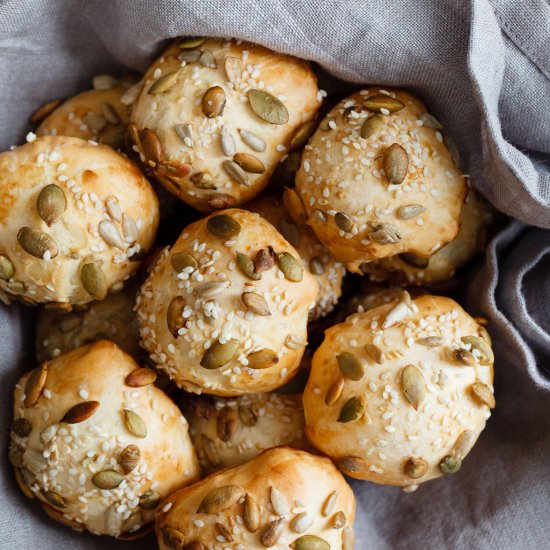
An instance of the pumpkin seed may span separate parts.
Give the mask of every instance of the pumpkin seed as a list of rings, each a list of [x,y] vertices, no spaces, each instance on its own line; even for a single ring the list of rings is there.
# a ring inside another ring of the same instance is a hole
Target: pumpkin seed
[[[242,273],[249,278],[253,280],[261,280],[261,274],[256,272],[254,263],[252,259],[248,256],[240,252],[237,252],[237,264]]]
[[[474,397],[481,403],[488,406],[491,410],[495,407],[496,403],[494,395],[489,386],[478,380],[471,385],[471,390]]]
[[[366,462],[360,457],[350,456],[346,456],[336,460],[336,464],[338,468],[346,472],[357,472],[363,470],[366,466]]]
[[[202,65],[207,68],[216,69],[217,65],[213,54],[210,50],[206,49],[201,52],[198,62]]]
[[[372,224],[373,229],[374,230],[368,233],[368,238],[376,242],[377,244],[384,245],[396,244],[401,240],[402,236],[401,232],[395,227],[389,224],[385,223],[378,223],[376,224]]]
[[[397,217],[402,220],[406,220],[414,218],[422,213],[427,210],[424,206],[417,204],[411,204],[404,206],[400,207],[397,211]]]
[[[222,166],[224,170],[230,177],[233,180],[237,183],[242,185],[249,186],[248,177],[247,173],[235,162],[231,160],[226,160],[222,162]]]
[[[162,147],[159,139],[156,133],[152,129],[148,128],[144,128],[140,133],[140,137],[143,153],[148,161],[155,163],[161,159],[162,155]]]
[[[384,124],[383,116],[379,114],[374,114],[365,120],[362,125],[360,130],[360,134],[361,138],[366,139],[370,138],[373,134],[377,132]]]
[[[261,160],[254,156],[246,153],[236,153],[233,158],[234,162],[244,170],[250,173],[261,173],[265,172],[265,167]]]
[[[313,524],[313,519],[308,513],[304,512],[295,517],[291,524],[291,528],[295,533],[300,534],[308,530]]]
[[[151,510],[157,508],[160,503],[161,499],[161,495],[157,491],[153,490],[148,490],[139,497],[139,508],[146,510]]]
[[[289,119],[289,114],[287,109],[283,103],[277,98],[271,94],[263,90],[255,89],[251,89],[248,93],[249,102],[253,112],[263,120],[269,123],[277,125],[282,125],[287,123]]]
[[[122,211],[120,207],[120,203],[116,197],[112,195],[110,195],[105,202],[107,210],[111,218],[116,222],[120,222],[122,218]]]
[[[61,422],[69,424],[76,424],[84,421],[91,417],[95,413],[97,409],[100,405],[100,402],[96,401],[87,401],[78,404],[74,406],[64,415],[60,421]]]
[[[236,433],[238,425],[237,420],[237,413],[235,410],[228,407],[225,407],[219,414],[217,420],[216,427],[218,436],[220,440],[226,442],[230,441],[234,434]]]
[[[40,492],[48,504],[57,508],[65,508],[66,504],[65,499],[58,493],[54,491],[46,491],[44,490]]]
[[[176,253],[171,256],[171,264],[174,269],[176,273],[180,273],[185,269],[191,267],[193,270],[197,268],[198,264],[197,260],[191,255],[186,253]]]
[[[205,37],[189,37],[182,40],[178,43],[178,48],[183,49],[192,49],[196,48],[206,42],[207,38]]]
[[[140,415],[134,411],[129,409],[124,409],[123,411],[125,423],[128,430],[131,433],[135,436],[141,438],[145,438],[147,435],[147,428],[145,423]]]
[[[102,301],[107,295],[107,284],[105,275],[98,263],[92,261],[83,265],[81,269],[80,276],[83,287],[89,294]]]
[[[157,79],[150,87],[148,91],[148,94],[154,95],[168,92],[173,88],[177,80],[178,76],[178,71],[174,71],[166,74]]]
[[[140,448],[136,445],[130,444],[122,450],[118,459],[118,463],[126,474],[127,474],[134,470],[137,466],[141,458],[141,452]]]
[[[265,369],[269,368],[273,366],[279,362],[279,358],[276,352],[271,349],[265,348],[263,349],[252,353],[247,356],[248,363],[247,366],[251,369]]]
[[[362,396],[357,396],[349,399],[343,406],[341,410],[338,418],[338,422],[343,423],[353,422],[358,420],[364,415],[366,408],[367,404],[366,399]]]
[[[265,299],[260,295],[256,293],[252,292],[245,292],[240,296],[243,302],[249,310],[258,315],[263,316],[270,316],[271,314],[267,303]]]
[[[0,255],[0,280],[9,281],[13,277],[15,270],[13,265],[11,261],[5,255]]]
[[[259,529],[260,521],[260,512],[259,507],[255,500],[248,493],[245,497],[243,509],[243,515],[244,523],[249,532],[255,533]]]
[[[256,255],[254,262],[255,273],[258,274],[263,272],[268,271],[273,268],[274,264],[274,251],[270,246],[266,249],[260,249]]]
[[[322,515],[327,518],[331,514],[339,494],[338,491],[333,491],[329,496],[323,506],[322,511]]]
[[[333,382],[329,387],[326,394],[325,399],[325,405],[330,406],[337,402],[342,392],[344,385],[344,378],[340,376],[340,377]]]
[[[384,94],[378,94],[376,95],[370,96],[363,101],[363,106],[369,110],[383,114],[383,110],[388,110],[391,114],[400,110],[406,105],[397,99],[391,97]]]
[[[335,222],[338,227],[343,231],[347,232],[351,230],[353,226],[353,222],[351,218],[346,214],[342,212],[337,212],[335,215]]]
[[[126,133],[126,127],[123,123],[115,126],[111,125],[106,126],[98,135],[97,141],[102,144],[108,145],[115,149],[122,149],[124,146],[125,137]]]
[[[301,236],[301,231],[299,226],[295,223],[289,220],[285,217],[281,217],[278,222],[278,227],[281,233],[286,240],[294,247],[298,247],[300,242]]]
[[[122,482],[124,480],[124,476],[118,472],[114,470],[104,470],[96,473],[92,478],[92,482],[97,488],[105,490],[109,490],[117,488]]]
[[[300,282],[303,277],[303,268],[299,261],[294,258],[289,252],[284,252],[277,255],[277,259],[279,267],[287,279],[294,282]]]
[[[455,350],[454,350],[453,354],[456,360],[465,365],[476,365],[476,358],[473,353],[465,349],[460,348]]]
[[[426,112],[426,113],[421,114],[419,118],[422,122],[423,126],[434,129],[438,130],[442,130],[443,129],[443,125],[438,121],[436,117],[431,114]]]
[[[322,260],[317,257],[312,257],[309,263],[310,270],[312,274],[319,276],[323,274],[325,270]]]
[[[413,365],[407,365],[402,372],[402,382],[403,392],[408,402],[417,410],[424,400],[426,391],[426,385],[424,377],[421,370],[417,367]]]
[[[209,300],[214,297],[222,293],[229,286],[229,282],[225,281],[221,282],[215,281],[210,281],[200,285],[195,289],[194,293],[197,298],[204,300]]]
[[[398,185],[402,183],[408,172],[409,157],[405,149],[401,145],[394,143],[384,151],[383,158],[383,163],[386,176],[391,184]]]
[[[125,250],[125,245],[119,232],[115,225],[111,222],[107,220],[102,220],[98,226],[98,230],[99,234],[108,245],[116,247],[121,250]]]
[[[440,470],[445,474],[450,474],[455,473],[459,471],[463,460],[459,457],[448,455],[443,458],[439,464]]]
[[[476,433],[472,430],[464,430],[459,436],[456,441],[453,447],[452,452],[453,456],[463,458],[469,453],[472,448],[474,444],[476,439]]]
[[[305,222],[308,218],[306,210],[302,200],[294,188],[285,187],[285,190],[283,196],[283,203],[290,215],[293,219],[299,222]]]
[[[58,99],[46,103],[42,105],[35,111],[34,111],[29,120],[30,124],[37,124],[43,120],[48,116],[62,104],[63,100]]]
[[[240,60],[237,58],[229,56],[226,56],[224,60],[224,67],[228,81],[235,87],[238,85],[241,79],[242,68]]]
[[[426,473],[428,469],[428,465],[427,461],[419,457],[412,456],[407,458],[404,465],[404,474],[413,479],[417,479],[423,477]]]
[[[478,358],[480,365],[488,366],[494,364],[494,355],[492,350],[485,340],[481,338],[476,336],[471,335],[469,336],[465,336],[461,338],[462,342],[470,345],[472,351],[477,350],[479,354]]]
[[[266,142],[259,136],[251,132],[244,129],[238,129],[239,133],[243,141],[247,145],[252,149],[258,152],[264,152],[266,149]]]
[[[170,332],[174,338],[178,338],[180,329],[185,327],[186,321],[182,316],[183,311],[186,304],[185,299],[181,296],[175,296],[171,301],[168,307],[167,312],[167,325]]]
[[[290,545],[290,548],[297,550],[330,550],[330,544],[324,540],[314,535],[305,535],[293,541]]]
[[[206,90],[202,98],[202,113],[208,118],[215,118],[222,115],[226,102],[226,98],[224,90],[219,86],[213,86]]]
[[[290,140],[288,150],[291,151],[303,148],[306,144],[313,133],[316,125],[316,120],[309,120],[301,125]]]
[[[290,509],[287,500],[283,493],[274,486],[271,486],[270,491],[270,498],[273,509],[276,514],[280,516],[284,516],[290,513]]]
[[[137,388],[146,386],[154,383],[157,377],[157,373],[151,369],[147,368],[138,368],[126,376],[125,383],[127,386]]]
[[[229,130],[226,126],[222,126],[220,135],[221,143],[222,150],[225,156],[230,158],[234,156],[236,152],[236,144],[234,138]]]
[[[339,529],[343,528],[346,524],[346,517],[344,512],[343,511],[339,511],[334,515],[333,522],[333,528],[335,529]]]
[[[178,530],[174,528],[168,527],[164,527],[161,531],[163,540],[165,545],[171,550],[183,550],[183,545],[185,541],[185,535]]]
[[[119,84],[118,79],[111,75],[107,74],[101,74],[93,77],[93,82],[92,80],[94,90],[105,90],[113,88]]]
[[[40,366],[33,370],[26,382],[24,391],[25,395],[24,405],[28,408],[36,404],[43,391],[46,382],[48,371],[48,366],[47,362],[43,362]]]
[[[21,417],[15,420],[12,425],[11,430],[18,436],[23,438],[28,436],[32,430],[32,426],[30,422],[26,419]]]
[[[373,359],[377,364],[383,364],[385,360],[385,355],[381,348],[374,344],[365,344],[365,350],[369,357]]]
[[[354,354],[350,352],[345,352],[337,355],[337,360],[340,370],[345,377],[353,381],[358,381],[362,379],[365,373],[365,370],[363,365],[359,358]]]
[[[424,258],[411,253],[402,253],[398,255],[399,259],[408,265],[420,269],[424,269],[428,267],[429,263],[429,258]]]
[[[238,413],[240,421],[247,427],[252,427],[256,425],[258,420],[258,415],[255,409],[252,405],[241,405],[238,409]]]
[[[60,219],[66,209],[67,203],[65,193],[61,188],[54,184],[49,184],[42,189],[37,200],[37,208],[39,216],[50,226]]]
[[[443,345],[445,341],[443,337],[437,336],[429,336],[431,337],[427,337],[419,339],[416,342],[421,345],[428,347],[438,347]]]
[[[239,341],[235,339],[232,339],[222,344],[219,340],[212,344],[210,348],[205,351],[200,363],[203,368],[210,369],[216,369],[222,367],[230,361],[236,353],[239,346]]]
[[[234,485],[228,485],[215,488],[208,493],[201,502],[197,510],[197,513],[202,513],[215,514],[228,509],[234,505],[244,496],[245,492],[240,486]]]
[[[220,460],[216,446],[214,442],[210,438],[203,434],[202,433],[201,440],[202,446],[207,459],[211,466],[214,467],[218,466],[220,464]]]
[[[260,536],[260,541],[265,547],[269,548],[275,546],[275,545],[281,536],[284,528],[284,521],[281,517],[277,519],[272,521],[265,527]]]
[[[233,239],[237,237],[241,230],[240,224],[231,216],[227,214],[220,214],[209,218],[207,222],[207,228],[210,233],[225,240]]]
[[[17,237],[18,243],[26,252],[35,257],[40,259],[44,259],[45,255],[53,258],[58,255],[58,247],[54,239],[44,232],[27,227],[22,227],[19,231]]]
[[[189,147],[194,147],[193,125],[189,123],[179,124],[174,126],[174,130],[182,142]]]

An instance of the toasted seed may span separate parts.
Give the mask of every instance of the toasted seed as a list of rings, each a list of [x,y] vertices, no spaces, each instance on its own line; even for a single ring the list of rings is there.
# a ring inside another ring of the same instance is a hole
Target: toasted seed
[[[294,258],[289,252],[284,252],[277,255],[277,259],[279,267],[287,279],[294,282],[300,282],[303,277],[303,268],[299,261]]]
[[[406,105],[397,99],[388,96],[383,94],[378,94],[376,95],[370,96],[363,101],[363,106],[369,110],[374,112],[383,113],[382,109],[389,111],[391,114],[400,110]]]
[[[394,143],[384,151],[383,158],[383,163],[386,176],[391,184],[396,185],[401,184],[407,175],[409,160],[406,150],[400,145],[396,143]]]
[[[134,470],[137,466],[141,458],[141,452],[140,448],[136,445],[130,444],[123,449],[119,455],[118,462],[121,467],[126,474]]]
[[[408,402],[417,410],[424,400],[426,391],[426,385],[424,377],[421,370],[417,367],[413,365],[407,365],[403,370],[401,380],[402,382],[403,392]]]
[[[356,472],[360,471],[365,468],[366,462],[360,457],[350,456],[346,456],[336,460],[336,464],[338,468],[344,471],[349,472]]]
[[[477,350],[479,354],[478,357],[479,363],[486,366],[494,364],[494,355],[492,350],[485,340],[477,336],[469,335],[471,336],[465,336],[461,338],[462,342],[470,345],[472,351]]]
[[[214,442],[210,438],[203,434],[202,433],[201,438],[202,447],[209,463],[212,467],[216,467],[220,464],[220,460],[216,446]]]
[[[218,535],[224,538],[226,542],[232,542],[233,538],[229,530],[222,523],[216,522],[215,524],[216,530],[218,533]]]
[[[162,147],[159,139],[156,133],[152,129],[148,128],[144,128],[140,133],[140,137],[143,153],[148,161],[155,163],[160,161],[162,155]]]
[[[187,63],[191,63],[196,62],[200,59],[201,51],[199,50],[186,50],[179,54],[177,58],[181,61],[185,61]]]
[[[178,48],[183,49],[192,49],[196,48],[206,42],[207,38],[205,37],[189,37],[181,40],[178,44]]]
[[[397,211],[397,217],[402,220],[406,220],[414,218],[422,213],[427,210],[424,206],[417,204],[411,204],[404,206],[400,207]]]
[[[123,409],[125,423],[128,430],[135,436],[141,438],[145,438],[147,435],[147,429],[146,425],[141,416],[134,411],[129,409]]]
[[[243,508],[243,515],[244,523],[249,532],[255,533],[259,529],[260,521],[260,511],[257,503],[248,493],[245,497]]]
[[[115,149],[122,149],[124,145],[125,138],[126,132],[126,124],[119,124],[117,125],[108,125],[103,129],[99,133],[97,139],[99,143],[108,145]]]
[[[334,515],[333,520],[333,528],[335,529],[339,529],[343,528],[346,524],[346,517],[344,512],[343,511],[339,511]]]
[[[48,116],[63,103],[63,100],[58,99],[46,103],[40,106],[30,117],[29,122],[32,124],[37,124],[43,120]]]
[[[233,239],[237,237],[241,230],[240,224],[231,216],[227,214],[220,214],[209,218],[207,224],[207,228],[210,233],[225,240]]]
[[[381,348],[374,344],[366,344],[365,349],[366,353],[378,364],[383,364],[385,360],[385,355]]]
[[[389,224],[385,223],[378,223],[373,225],[373,231],[368,233],[368,238],[372,240],[381,245],[386,245],[395,244],[401,240],[402,236],[401,232],[395,227]]]
[[[210,491],[204,498],[197,509],[197,513],[210,513],[214,514],[226,510],[235,504],[244,496],[245,492],[240,486],[234,485],[225,485],[227,486],[218,487]]]
[[[185,269],[191,267],[192,269],[196,269],[198,265],[197,261],[191,254],[183,253],[176,253],[171,256],[171,264],[175,271],[178,273],[182,272]]]
[[[353,381],[358,381],[362,379],[365,373],[365,370],[363,365],[359,358],[354,354],[350,352],[344,352],[336,356],[340,370],[345,377]]]
[[[27,468],[21,467],[22,468],[16,467],[14,471],[15,475],[15,479],[18,486],[25,496],[32,500],[36,497],[32,491],[31,492],[30,486],[34,484],[36,478]]]
[[[309,120],[301,125],[290,140],[288,150],[291,151],[303,148],[306,144],[313,133],[315,129],[316,125],[316,120]]]
[[[224,67],[228,81],[234,86],[238,85],[241,79],[241,75],[242,71],[241,61],[237,58],[229,56],[226,56],[224,60]]]
[[[12,425],[11,429],[17,436],[22,437],[27,437],[32,430],[32,426],[30,422],[26,419],[21,417],[15,420]]]
[[[15,270],[13,265],[11,261],[5,255],[0,255],[0,280],[9,281],[13,277]]]
[[[301,336],[297,334],[289,334],[285,339],[285,346],[291,349],[295,349],[295,350],[303,348],[307,345],[307,341]]]
[[[27,227],[22,227],[19,231],[17,237],[18,243],[26,252],[35,257],[40,259],[44,259],[45,254],[48,253],[50,258],[56,257],[58,253],[58,247],[54,239],[44,232]]]
[[[249,310],[258,315],[263,316],[267,316],[271,315],[268,304],[264,298],[259,294],[252,292],[245,292],[240,296],[243,302]]]
[[[67,203],[65,193],[61,188],[54,184],[49,184],[42,189],[37,200],[37,208],[39,216],[50,226],[60,219],[66,209]]]
[[[476,440],[476,433],[472,430],[464,430],[459,436],[453,446],[452,451],[452,456],[458,457],[462,459],[469,453],[473,446]]]
[[[337,212],[335,215],[335,222],[338,228],[346,232],[350,231],[353,226],[353,222],[351,218],[346,214],[342,212]]]
[[[490,346],[492,345],[492,340],[489,333],[485,327],[480,324],[477,330],[480,337]]]
[[[417,479],[423,477],[426,473],[428,469],[428,465],[427,461],[419,457],[412,456],[407,458],[404,465],[404,474],[413,479]]]
[[[60,421],[61,422],[69,424],[76,424],[84,421],[91,417],[95,413],[97,409],[100,405],[100,401],[87,401],[78,404],[74,406],[64,415]]]
[[[214,210],[219,210],[232,207],[237,203],[234,197],[228,194],[222,193],[217,193],[208,198],[207,202],[210,207]],[[215,189],[215,185],[213,188]]]
[[[83,287],[89,294],[100,300],[104,299],[107,294],[107,284],[104,272],[103,271],[97,262],[90,262],[83,265],[81,269],[80,276]]]
[[[139,507],[142,509],[149,510],[157,508],[160,503],[161,499],[161,495],[157,491],[153,490],[148,490],[139,497]]]
[[[265,167],[261,160],[254,156],[246,153],[236,153],[233,158],[234,162],[244,170],[250,173],[261,173],[265,172]]]
[[[205,172],[198,172],[189,177],[189,180],[197,187],[201,189],[216,190],[216,185],[212,182],[207,179]],[[218,200],[219,205],[215,207],[216,209],[227,208],[233,205],[235,201],[231,202],[225,201],[225,202]],[[209,205],[211,199],[215,199],[217,197],[228,197],[229,199],[233,199],[228,195],[219,194],[221,195],[215,195],[209,199]]]
[[[115,196],[111,195],[105,201],[107,210],[111,218],[115,221],[120,222],[122,218],[122,211],[118,200]]]
[[[228,281],[211,281],[200,284],[195,290],[194,293],[197,298],[204,300],[209,300],[214,297],[222,293],[229,285]]]
[[[8,459],[11,465],[16,468],[22,468],[25,463],[23,450],[19,447],[14,445],[10,445],[9,453],[8,455]]]
[[[241,405],[238,409],[238,413],[240,421],[247,427],[252,427],[256,425],[258,420],[258,415],[253,406],[249,405]]]
[[[426,269],[429,265],[429,258],[424,258],[411,253],[402,253],[398,255],[399,259],[408,265],[420,269]]]
[[[157,373],[151,369],[147,368],[139,368],[132,371],[125,379],[125,383],[127,386],[136,388],[139,387],[143,387],[154,383],[157,377]]]
[[[257,253],[254,262],[254,270],[256,274],[260,274],[273,268],[274,264],[274,251],[270,246],[266,249],[260,249]]]
[[[295,247],[298,247],[300,242],[301,236],[301,231],[299,226],[295,223],[289,220],[284,216],[279,219],[278,223],[278,227],[281,233],[286,240]]]
[[[295,533],[300,534],[308,530],[312,526],[314,521],[312,517],[306,512],[300,514],[295,517],[291,524],[291,528]]]
[[[213,86],[206,90],[202,98],[202,113],[208,118],[215,118],[222,115],[226,102],[226,96],[224,90],[219,86]]]
[[[140,81],[127,89],[121,97],[120,100],[121,103],[126,106],[131,106],[139,96],[143,87],[143,83]]]
[[[242,185],[249,186],[248,177],[247,173],[235,162],[231,160],[226,160],[222,162],[222,166],[224,170],[230,177],[233,180],[237,183]]]
[[[41,493],[44,498],[48,504],[57,508],[65,508],[66,504],[65,499],[58,493],[54,491],[49,490],[49,491],[42,490]]]
[[[251,132],[244,129],[238,129],[239,133],[243,141],[247,145],[252,149],[258,152],[264,152],[266,149],[266,142],[259,136]]]
[[[459,457],[448,455],[443,458],[439,464],[440,470],[445,474],[450,474],[455,473],[459,471],[463,460]]]
[[[474,397],[481,403],[487,405],[491,409],[495,408],[496,403],[495,398],[489,386],[478,380],[471,385],[471,390]]]
[[[290,215],[294,220],[298,222],[305,223],[308,217],[303,202],[298,194],[295,189],[286,187],[283,195],[283,203]]]
[[[202,51],[198,60],[200,64],[207,68],[217,69],[217,64],[214,56],[211,50],[206,49]]]
[[[181,296],[175,296],[171,301],[168,307],[167,312],[167,325],[170,332],[174,338],[178,338],[179,334],[179,330],[185,326],[186,320],[182,316],[183,311],[186,304],[185,298]]]
[[[431,114],[426,112],[426,113],[421,114],[419,118],[422,122],[423,126],[434,129],[438,130],[442,130],[443,129],[443,125],[438,121],[436,117]]]
[[[108,490],[116,488],[121,484],[124,479],[124,476],[118,472],[114,470],[104,470],[96,473],[92,478],[92,483],[97,487],[101,489]]]
[[[236,432],[238,427],[237,413],[233,408],[226,407],[221,410],[218,416],[216,426],[218,438],[225,442],[229,442]]]
[[[314,535],[305,535],[291,542],[289,547],[295,550],[330,550],[330,544],[324,540]]]
[[[183,143],[189,147],[194,147],[193,125],[189,123],[179,124],[174,126],[174,130]]]
[[[325,398],[325,405],[330,406],[337,402],[342,392],[344,386],[344,382],[345,382],[344,378],[340,376],[330,385],[327,391]]]
[[[25,407],[30,407],[36,404],[44,388],[46,382],[48,371],[48,366],[47,362],[43,362],[40,366],[33,370],[25,385],[25,398],[24,403]]]
[[[121,121],[116,110],[114,108],[110,103],[102,103],[100,107],[102,114],[106,121],[110,124],[116,125],[120,123]]]
[[[93,81],[92,80],[94,90],[105,90],[113,88],[119,84],[118,79],[111,75],[107,74],[101,74],[94,76]]]
[[[171,550],[183,550],[183,545],[185,541],[185,535],[178,530],[174,528],[168,527],[164,527],[161,531],[163,540],[165,545]]]
[[[307,223],[311,225],[313,223],[319,223],[324,224],[327,220],[327,216],[323,211],[319,210],[314,210],[309,217],[307,221]]]
[[[255,89],[251,89],[248,93],[249,102],[253,112],[263,120],[269,123],[277,125],[287,124],[289,118],[289,114],[287,109],[283,103],[277,98],[271,94],[263,90]]]
[[[281,517],[277,519],[272,521],[265,527],[260,536],[260,541],[265,547],[269,548],[275,546],[275,545],[281,536],[284,528],[284,521]]]
[[[120,250],[124,250],[125,246],[121,236],[118,230],[115,225],[111,222],[107,220],[102,220],[98,226],[98,230],[99,234],[108,245],[119,248]]]
[[[473,353],[465,349],[460,348],[455,350],[454,350],[453,354],[456,360],[465,365],[476,365],[476,358]]]
[[[222,150],[225,156],[231,158],[236,154],[236,144],[234,139],[230,131],[226,126],[222,126],[220,136]]]
[[[252,353],[247,356],[248,363],[247,367],[251,369],[265,369],[269,368],[273,366],[279,362],[279,358],[276,352],[271,349],[265,348],[263,349]]]
[[[173,88],[177,80],[178,76],[178,71],[174,71],[166,74],[157,79],[150,87],[148,91],[148,94],[154,95],[168,92]]]
[[[222,344],[219,340],[212,344],[210,348],[205,351],[200,363],[203,368],[210,369],[216,369],[222,367],[230,361],[236,353],[239,346],[239,341],[235,339],[232,339]]]
[[[311,273],[318,276],[322,275],[325,271],[325,268],[323,263],[322,260],[317,257],[314,257],[310,259],[309,264],[309,268]]]
[[[374,114],[365,120],[362,125],[360,130],[360,134],[361,138],[366,139],[370,137],[380,129],[384,124],[383,116],[379,114]]]
[[[338,422],[342,423],[346,423],[356,421],[360,419],[364,415],[366,408],[367,403],[365,398],[362,396],[356,396],[349,399],[343,406],[341,410],[338,418]]]
[[[329,496],[323,506],[322,511],[322,515],[327,518],[331,514],[339,494],[338,491],[333,491]]]
[[[421,345],[428,347],[438,347],[443,345],[445,341],[443,337],[437,336],[430,336],[432,337],[427,337],[419,339],[416,342]]]
[[[287,500],[283,493],[278,489],[274,486],[271,486],[270,491],[270,498],[273,509],[276,514],[280,516],[284,516],[290,513],[290,509]]]
[[[242,273],[251,279],[256,280],[261,280],[261,274],[256,272],[255,265],[252,259],[248,256],[240,252],[237,252],[237,263]]]

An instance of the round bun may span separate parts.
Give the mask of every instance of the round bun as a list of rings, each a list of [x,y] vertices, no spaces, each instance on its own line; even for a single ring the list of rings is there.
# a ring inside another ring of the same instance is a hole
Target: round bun
[[[78,529],[86,529],[94,533],[118,536],[135,533],[153,520],[160,502],[173,491],[199,478],[199,466],[188,432],[187,422],[173,402],[159,389],[152,384],[154,372],[141,368],[112,342],[104,340],[74,350],[24,375],[16,386],[14,394],[14,419],[11,435],[10,460],[16,468],[18,482],[27,496],[38,499],[52,518]]]
[[[329,459],[311,455],[302,451],[282,447],[268,450],[246,464],[214,474],[191,486],[176,492],[168,498],[157,516],[156,530],[161,550],[173,550],[183,548],[231,548],[253,550],[269,547],[277,550],[285,548],[307,548],[349,550],[354,548],[353,526],[355,511],[355,499],[351,488]]]
[[[94,144],[77,138],[45,136],[0,155],[0,290],[7,301],[11,297],[21,297],[28,303],[55,303],[68,309],[73,305],[105,298],[108,290],[116,288],[136,271],[140,258],[154,242],[158,221],[158,201],[152,188],[135,165],[108,146]]]
[[[258,213],[266,219],[296,248],[305,267],[316,279],[319,289],[319,294],[314,307],[309,314],[309,320],[313,321],[325,316],[333,310],[342,292],[342,284],[345,271],[344,265],[335,260],[326,247],[322,245],[308,226],[294,221],[289,215],[281,199],[276,194],[268,194],[258,197],[246,205],[247,209]]]
[[[405,293],[401,300],[350,316],[346,321],[327,330],[325,339],[313,357],[311,374],[303,396],[306,421],[306,435],[314,446],[332,458],[341,469],[350,476],[383,484],[397,485],[413,490],[420,483],[457,470],[484,427],[494,403],[493,390],[493,357],[487,332],[455,302],[448,298],[424,295],[412,301]]]
[[[317,236],[350,271],[361,274],[361,264],[376,259],[403,253],[427,257],[454,239],[459,229],[460,213],[467,191],[466,181],[454,163],[433,118],[418,99],[403,90],[382,90],[373,87],[355,93],[337,104],[322,122],[304,149],[301,166],[296,176],[296,190],[303,203],[308,222]]]
[[[304,418],[301,394],[285,395],[274,393],[245,395],[233,398],[218,398],[214,400],[204,396],[192,398],[184,410],[189,423],[189,432],[197,453],[203,471],[210,472],[230,467],[238,466],[253,459],[266,449],[283,445],[304,449],[308,448],[304,435]]]
[[[192,206],[204,212],[239,205],[256,196],[266,185],[271,174],[288,149],[300,145],[305,129],[300,128],[312,119],[320,105],[320,97],[315,76],[307,63],[296,58],[273,52],[260,46],[238,41],[210,39],[194,39],[173,43],[143,76],[143,88],[132,107],[130,134],[144,164],[168,190]]]
[[[390,280],[393,284],[405,284],[428,285],[441,282],[452,278],[457,270],[466,264],[478,254],[484,250],[488,233],[487,229],[493,217],[492,213],[488,206],[472,188],[468,194],[466,201],[462,209],[460,229],[456,238],[429,258],[424,258],[409,254],[402,254],[367,263],[362,266],[362,270],[372,279],[376,281]]]
[[[92,303],[87,307],[78,311],[66,312],[59,309],[45,308],[40,309],[37,320],[36,337],[36,346],[37,358],[39,362],[52,359],[83,345],[91,343],[100,339],[108,339],[114,342],[125,352],[132,356],[136,361],[142,358],[143,352],[139,345],[139,334],[137,318],[133,310],[136,294],[136,285],[130,285],[119,292],[108,295],[106,299]]]
[[[163,252],[138,295],[137,308],[142,344],[158,367],[166,372],[178,386],[194,393],[204,392],[220,395],[234,395],[270,391],[284,384],[297,371],[306,343],[308,310],[317,298],[317,284],[311,274],[303,268],[296,250],[265,220],[256,213],[230,208],[188,225],[171,249]]]

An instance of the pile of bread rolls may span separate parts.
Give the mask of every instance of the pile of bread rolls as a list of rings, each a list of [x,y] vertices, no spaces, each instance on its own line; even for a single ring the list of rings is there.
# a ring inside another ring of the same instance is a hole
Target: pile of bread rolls
[[[90,91],[40,107],[30,119],[37,126],[22,145],[0,154],[0,299],[39,307],[36,343],[39,365],[22,376],[16,386],[9,457],[22,493],[38,501],[51,518],[76,529],[131,540],[155,530],[160,548],[168,550],[291,548],[298,550],[353,549],[355,500],[344,475],[413,491],[423,482],[459,471],[494,408],[492,344],[483,319],[471,317],[452,297],[433,295],[484,247],[494,214],[460,171],[456,149],[445,129],[418,98],[403,90],[366,85],[340,101],[327,100],[309,63],[241,41],[190,37],[173,42],[141,77],[97,75]],[[324,119],[318,113],[324,100],[329,102]]]

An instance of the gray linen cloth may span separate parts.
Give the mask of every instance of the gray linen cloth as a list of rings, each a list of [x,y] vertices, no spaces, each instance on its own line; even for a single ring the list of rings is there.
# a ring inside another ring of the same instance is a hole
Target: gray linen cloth
[[[181,35],[235,36],[318,62],[331,74],[352,82],[405,86],[420,95],[453,136],[462,154],[462,169],[471,176],[472,182],[496,207],[516,220],[492,241],[485,260],[469,282],[467,304],[473,313],[487,315],[495,344],[497,408],[479,442],[457,475],[428,483],[412,494],[364,482],[353,482],[358,504],[356,526],[359,549],[493,549],[550,548],[550,453],[550,335],[550,170],[550,5],[543,0],[265,0],[139,1],[109,0],[5,0],[0,3],[0,148],[23,141],[27,117],[38,104],[55,97],[64,97],[88,87],[93,73],[128,69],[143,70],[168,39]],[[11,388],[22,371],[34,366],[32,355],[32,313],[16,306],[0,309],[0,395],[1,399],[0,548],[21,549],[124,548],[155,548],[154,538],[130,544],[78,534],[56,525],[18,493],[5,457],[11,414]]]

